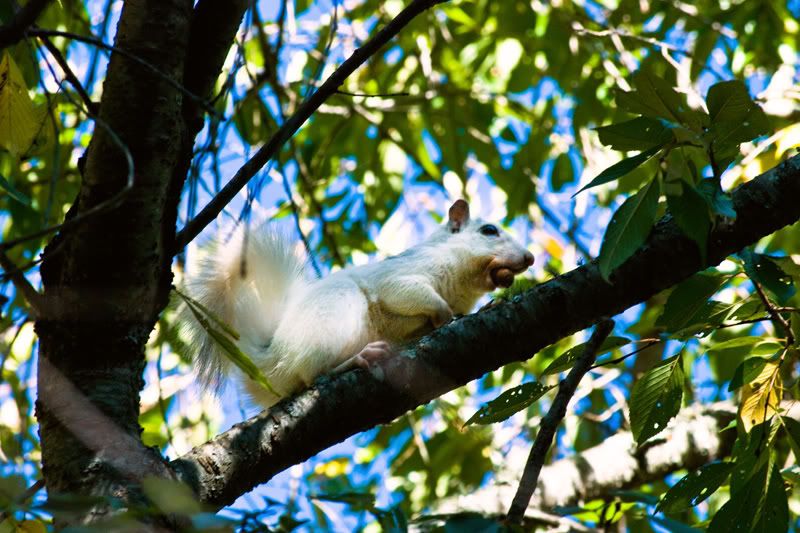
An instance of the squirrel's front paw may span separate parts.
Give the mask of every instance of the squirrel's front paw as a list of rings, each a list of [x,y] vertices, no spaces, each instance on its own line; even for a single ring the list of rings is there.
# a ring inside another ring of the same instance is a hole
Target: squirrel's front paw
[[[448,306],[439,310],[433,315],[431,317],[431,321],[434,328],[438,328],[446,324],[452,320],[454,315],[452,311]]]

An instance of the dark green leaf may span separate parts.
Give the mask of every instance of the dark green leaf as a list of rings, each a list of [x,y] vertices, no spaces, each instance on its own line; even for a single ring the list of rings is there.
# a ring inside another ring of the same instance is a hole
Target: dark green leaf
[[[751,248],[745,248],[738,255],[743,259],[745,271],[752,281],[759,284],[773,294],[780,304],[785,304],[796,292],[792,278],[779,268],[775,262],[771,261],[769,257],[763,254],[753,252]]]
[[[623,151],[646,150],[656,146],[661,146],[675,139],[672,131],[659,120],[643,117],[639,117],[632,120],[596,128],[601,143],[616,150]]]
[[[577,360],[583,355],[587,343],[581,343],[574,346],[566,351],[550,363],[546,369],[542,373],[542,375],[550,375],[562,372],[571,368]],[[632,341],[624,337],[609,336],[603,342],[597,352],[598,357],[603,354],[626,345]]]
[[[718,179],[712,178],[707,178],[700,181],[697,187],[697,191],[704,196],[709,203],[714,213],[718,215],[732,219],[736,219],[736,213],[731,197],[720,188]]]
[[[652,180],[639,191],[627,199],[614,214],[606,230],[598,259],[600,272],[604,279],[608,280],[611,273],[634,253],[646,240],[655,221],[660,193],[660,183],[657,178]]]
[[[551,175],[551,184],[554,191],[561,191],[564,186],[574,180],[574,173],[572,163],[568,154],[566,153],[562,153],[556,158]]]
[[[708,109],[712,124],[715,123],[731,121],[738,122],[745,120],[750,110],[756,105],[751,99],[744,83],[738,80],[725,81],[720,82],[710,87],[706,99]]]
[[[526,408],[540,398],[556,385],[549,386],[536,382],[528,382],[503,392],[498,397],[484,405],[473,416],[468,419],[464,425],[479,424],[484,425],[502,421],[521,410]]]
[[[779,416],[779,419],[783,425],[786,431],[787,439],[796,459],[800,457],[800,422],[792,418],[783,416]]]
[[[654,118],[664,119],[674,123],[684,125],[695,131],[699,130],[702,123],[701,115],[686,104],[684,96],[678,93],[662,78],[640,70],[634,76],[633,83],[636,90],[629,92],[619,92],[616,97],[618,106],[628,111]]]
[[[631,429],[637,443],[641,444],[648,439],[662,431],[666,426],[668,421],[677,414],[681,406],[684,376],[680,353],[662,362],[647,372],[635,383],[631,393],[630,409]]]
[[[603,171],[586,185],[576,192],[574,196],[587,189],[613,181],[629,173],[644,163],[661,150],[662,144],[651,148],[631,157],[622,160],[609,167]]]
[[[707,242],[712,223],[712,216],[708,204],[703,196],[687,183],[683,183],[681,195],[667,195],[667,201],[669,210],[683,233],[696,243],[700,252],[702,264],[706,263]]]
[[[27,207],[32,208],[32,203],[29,197],[24,194],[17,189],[0,173],[0,188],[4,189],[9,195],[12,198],[23,205]]]
[[[699,469],[688,474],[671,487],[660,501],[656,510],[666,513],[676,513],[697,505],[712,495],[727,479],[734,465],[729,462],[717,462],[705,465]]]
[[[678,331],[690,325],[695,315],[702,309],[709,299],[719,288],[726,279],[718,275],[701,273],[693,276],[680,284],[673,290],[664,306],[664,311],[656,322],[657,326],[665,327],[669,331]]]

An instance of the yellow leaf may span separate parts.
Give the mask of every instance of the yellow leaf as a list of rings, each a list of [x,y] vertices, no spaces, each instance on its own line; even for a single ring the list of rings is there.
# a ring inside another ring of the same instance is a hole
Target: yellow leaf
[[[16,527],[16,533],[46,533],[46,526],[42,521],[38,520],[25,520],[18,523]]]
[[[777,411],[781,398],[782,391],[779,370],[780,365],[778,361],[767,363],[761,373],[749,383],[745,384],[742,390],[742,396],[740,408],[740,418],[746,431],[749,432],[753,426],[757,425],[772,417]]]
[[[778,139],[776,145],[776,156],[779,157],[791,148],[800,146],[800,124],[795,124],[783,129],[778,133]]]
[[[8,53],[6,52],[0,61],[0,148],[4,148],[15,156],[23,155],[29,150],[41,128],[46,114],[35,108],[30,97],[21,72]]]

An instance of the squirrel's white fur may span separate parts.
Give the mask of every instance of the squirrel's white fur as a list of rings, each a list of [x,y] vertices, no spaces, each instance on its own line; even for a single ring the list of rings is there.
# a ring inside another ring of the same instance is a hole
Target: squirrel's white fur
[[[494,225],[490,231],[482,220],[470,220],[467,203],[460,199],[451,207],[448,222],[422,243],[394,257],[363,266],[346,268],[321,279],[307,279],[302,275],[303,265],[284,240],[263,229],[216,247],[200,265],[199,272],[187,281],[188,294],[240,333],[239,346],[261,370],[274,388],[284,396],[311,384],[316,377],[338,367],[358,354],[367,354],[367,345],[381,340],[391,346],[411,340],[449,321],[454,314],[467,314],[482,295],[500,285],[509,286],[514,275],[523,271],[534,261],[532,255]],[[207,382],[213,382],[225,368],[227,359],[192,317],[187,320],[199,350],[197,360],[200,372]],[[242,377],[252,398],[266,407],[274,404],[279,398],[247,378]]]

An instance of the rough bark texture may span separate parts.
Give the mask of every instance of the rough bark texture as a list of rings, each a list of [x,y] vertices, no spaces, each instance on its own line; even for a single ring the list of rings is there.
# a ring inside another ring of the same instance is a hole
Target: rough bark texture
[[[520,296],[485,311],[462,318],[432,333],[382,365],[382,380],[360,370],[332,378],[323,377],[313,387],[236,426],[171,463],[182,479],[191,485],[203,501],[220,508],[277,473],[358,432],[389,421],[415,407],[507,363],[528,359],[545,346],[597,322],[601,317],[612,316],[685,279],[693,273],[719,262],[731,253],[800,219],[800,156],[796,156],[736,190],[732,197],[739,217],[716,227],[709,239],[708,263],[702,265],[698,249],[668,216],[658,222],[645,245],[613,274],[611,283],[604,282],[595,263],[588,264],[538,286]]]
[[[124,3],[114,45],[148,62],[157,72],[119,54],[112,54],[103,88],[99,120],[84,159],[82,186],[67,218],[78,217],[126,190],[121,202],[56,236],[47,246],[41,268],[46,309],[35,325],[39,338],[39,385],[36,409],[40,427],[44,475],[48,492],[116,497],[129,504],[143,502],[138,483],[146,475],[172,477],[171,470],[157,452],[141,445],[139,421],[139,391],[143,388],[144,348],[158,315],[167,303],[172,280],[171,267],[179,195],[191,158],[191,145],[202,124],[202,110],[196,100],[186,104],[184,94],[173,85],[189,80],[189,92],[207,99],[242,17],[245,2],[227,3],[210,16],[207,9],[194,11],[192,0],[129,0]],[[202,43],[196,32],[190,34],[196,47],[186,59],[191,24],[197,24],[208,40]],[[103,517],[110,510],[102,504],[80,520],[88,523]],[[128,186],[129,168],[126,150],[134,162],[133,185]]]

